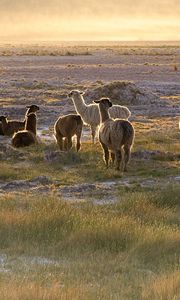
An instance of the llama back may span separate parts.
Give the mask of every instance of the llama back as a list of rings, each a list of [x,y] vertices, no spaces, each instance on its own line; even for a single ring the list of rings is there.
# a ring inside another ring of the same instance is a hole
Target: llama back
[[[111,133],[112,131],[113,138],[117,140],[117,142],[121,144],[122,145],[132,145],[134,140],[134,129],[132,125],[129,121],[125,120],[121,120],[117,119],[112,123]]]
[[[77,123],[77,125],[83,125],[83,123],[82,119],[80,115],[70,114],[69,116],[71,121],[73,121]],[[69,115],[65,116],[65,117],[69,117],[67,116]]]
[[[100,123],[100,115],[98,107],[98,105],[94,104],[90,104],[86,109],[83,116],[82,117],[84,123],[87,124],[93,124],[94,126],[98,126]],[[131,114],[130,110],[126,107],[118,105],[114,105],[109,109],[110,117],[114,119],[117,118],[118,118],[127,120],[131,115]]]
[[[126,120],[131,116],[131,112],[130,111],[127,107],[118,105],[113,105],[113,106],[109,108],[109,113],[111,118],[116,119],[114,118],[126,119]]]
[[[73,135],[75,134],[78,127],[82,130],[83,122],[81,118],[81,116],[77,115],[70,114],[63,117],[60,117],[55,124],[55,130],[57,134],[61,134],[63,136]]]
[[[22,147],[24,147],[29,146],[38,142],[36,137],[32,132],[25,130],[24,131],[20,131],[14,134],[13,138],[12,139],[12,145],[17,148]]]
[[[18,132],[20,130],[24,130],[25,126],[25,122],[24,121],[20,122],[22,121],[17,121],[13,120],[15,121],[8,121],[7,125],[3,126],[2,124],[2,128],[4,135],[11,136],[16,132]]]
[[[19,121],[13,120],[15,121],[10,121],[10,124],[12,128],[12,131],[13,129],[15,133],[16,132],[20,130],[23,130],[25,127],[25,121]]]

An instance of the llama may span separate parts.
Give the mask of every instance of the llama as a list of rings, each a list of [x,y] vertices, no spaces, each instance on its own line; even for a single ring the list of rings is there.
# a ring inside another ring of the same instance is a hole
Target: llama
[[[34,112],[34,113],[39,110],[39,107],[36,105],[29,105],[31,106],[26,106],[27,110],[26,112],[24,121],[18,121],[14,120],[8,121],[7,117],[5,116],[1,116],[0,119],[1,123],[0,124],[0,135],[12,136],[14,133],[20,131],[18,130],[23,130],[25,128],[26,116],[30,113]]]
[[[60,150],[68,150],[72,148],[72,138],[75,134],[77,138],[76,148],[77,152],[79,151],[81,145],[80,141],[81,137],[83,122],[80,115],[70,114],[62,117],[59,117],[54,126],[54,130],[55,136],[57,143],[59,146]]]
[[[111,153],[112,162],[116,161],[116,169],[118,170],[122,169],[122,171],[127,171],[127,165],[130,159],[131,152],[131,148],[133,144],[134,138],[134,129],[132,125],[129,121],[125,120],[117,119],[114,120],[110,118],[108,110],[112,105],[111,101],[107,98],[95,101],[93,101],[99,105],[99,110],[101,119],[99,131],[99,140],[103,149],[104,153],[104,158],[107,168],[109,164],[109,149]],[[122,166],[122,148],[124,151],[124,166]]]
[[[91,130],[92,138],[92,142],[94,143],[96,132],[98,127],[100,123],[100,116],[98,107],[95,103],[87,105],[84,101],[83,95],[85,93],[77,90],[74,90],[70,92],[68,96],[72,98],[76,111],[82,118],[84,123],[90,126]],[[131,113],[127,107],[118,105],[114,105],[110,108],[109,112],[111,117],[114,118],[128,119],[131,115]]]
[[[24,129],[25,125],[25,122],[23,121],[15,121],[17,120],[8,121],[7,117],[5,116],[0,116],[0,121],[2,124],[2,129],[3,135],[7,136],[11,136],[16,132],[19,130],[20,130]]]
[[[35,113],[31,113],[26,116],[25,130],[19,131],[15,133],[14,134],[12,138],[12,145],[17,148],[22,147],[30,146],[30,145],[38,143],[38,141],[36,135],[36,115]]]

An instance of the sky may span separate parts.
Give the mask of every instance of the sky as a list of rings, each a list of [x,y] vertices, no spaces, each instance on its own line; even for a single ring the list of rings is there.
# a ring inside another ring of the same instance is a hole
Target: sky
[[[57,40],[62,41],[81,40],[94,41],[98,40],[103,41],[107,40],[111,41],[115,40],[120,41],[169,40],[180,40],[180,0],[0,0],[0,36],[1,40],[10,41],[50,41]]]

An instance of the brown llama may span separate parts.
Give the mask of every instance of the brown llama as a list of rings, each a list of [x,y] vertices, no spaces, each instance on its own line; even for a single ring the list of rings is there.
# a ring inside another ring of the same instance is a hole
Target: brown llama
[[[36,115],[35,113],[31,113],[26,116],[25,130],[19,131],[14,134],[12,138],[12,145],[17,148],[22,147],[30,146],[30,145],[38,143],[38,141],[36,135]]]
[[[26,117],[28,114],[34,112],[34,113],[39,110],[39,107],[36,105],[25,106],[27,108],[24,121],[20,121],[14,120],[8,121],[7,117],[5,116],[0,116],[0,135],[13,136],[14,133],[19,131],[25,129]]]
[[[72,147],[72,138],[75,134],[77,139],[76,148],[77,152],[78,152],[81,146],[81,144],[80,142],[83,124],[83,122],[80,116],[75,114],[71,114],[61,117],[59,117],[54,126],[54,131],[56,140],[60,150],[70,150]]]

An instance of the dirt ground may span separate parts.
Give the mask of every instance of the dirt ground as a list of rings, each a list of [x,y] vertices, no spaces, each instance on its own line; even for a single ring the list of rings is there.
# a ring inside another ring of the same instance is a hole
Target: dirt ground
[[[0,56],[0,108],[2,114],[6,113],[12,118],[24,117],[24,104],[35,103],[41,105],[41,110],[39,114],[39,128],[52,126],[58,116],[75,111],[71,102],[67,97],[68,91],[75,88],[90,92],[92,89],[112,81],[132,81],[139,87],[156,94],[165,100],[158,112],[154,106],[145,105],[140,107],[131,107],[132,117],[141,115],[149,117],[150,112],[161,115],[177,117],[180,113],[179,105],[180,101],[180,49],[179,45],[153,46],[131,46],[121,47],[121,44],[113,46],[109,45],[101,47],[95,45],[88,48],[86,55],[81,55],[82,50],[76,50],[76,55],[70,52],[66,55],[58,56],[53,56],[53,46],[48,48],[50,55],[42,55],[39,49],[39,55],[34,56],[25,54],[31,54],[31,49],[27,48],[22,55],[18,55],[19,48],[15,49],[13,55],[6,55],[7,48],[3,51],[4,55]],[[89,99],[85,96],[86,102]]]
[[[40,110],[38,113],[38,134],[43,142],[49,143],[54,140],[53,135],[53,126],[57,118],[61,115],[67,114],[75,111],[72,101],[67,96],[68,92],[73,89],[79,89],[85,91],[85,101],[89,104],[92,100],[91,93],[98,88],[117,81],[129,81],[134,83],[139,89],[143,89],[147,95],[152,94],[156,100],[155,102],[149,102],[147,97],[147,103],[140,103],[128,106],[132,113],[131,120],[135,123],[144,124],[150,129],[160,131],[166,129],[178,128],[179,124],[180,110],[180,45],[176,44],[157,45],[137,45],[139,46],[115,44],[117,45],[87,45],[76,47],[74,52],[74,48],[62,55],[55,53],[61,49],[54,46],[50,46],[46,47],[46,54],[42,53],[42,48],[38,46],[32,49],[39,49],[38,55],[34,55],[30,46],[20,46],[16,47],[8,46],[1,46],[0,67],[0,114],[6,114],[12,119],[23,119],[25,112],[25,104],[36,104],[40,105]],[[90,139],[90,133],[88,128],[84,127],[82,140],[86,140]],[[4,137],[0,136],[0,140],[3,144]],[[124,104],[122,100],[119,104]]]

